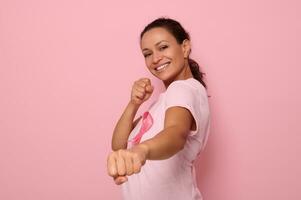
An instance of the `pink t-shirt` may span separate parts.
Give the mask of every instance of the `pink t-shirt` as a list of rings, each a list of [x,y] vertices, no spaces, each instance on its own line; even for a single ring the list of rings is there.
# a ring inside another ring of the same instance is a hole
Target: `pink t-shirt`
[[[165,112],[168,107],[179,106],[187,108],[193,116],[196,122],[197,127],[195,131],[190,131],[184,149],[168,159],[162,160],[147,160],[140,173],[128,176],[128,181],[122,185],[122,189],[124,200],[202,200],[202,196],[197,187],[195,172],[193,162],[201,151],[204,149],[208,137],[210,124],[210,114],[206,90],[200,82],[193,78],[183,80],[178,80],[171,83],[168,87],[165,92],[161,93],[158,99],[149,107],[148,111],[151,115],[153,119],[153,124],[149,130],[147,130],[141,139],[142,142],[153,137],[164,129],[164,124]],[[129,136],[129,139],[133,138],[138,132],[142,124],[142,120],[140,120]]]

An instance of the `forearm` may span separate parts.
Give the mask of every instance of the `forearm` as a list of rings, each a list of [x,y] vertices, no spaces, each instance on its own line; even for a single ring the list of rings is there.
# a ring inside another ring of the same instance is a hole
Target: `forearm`
[[[172,156],[178,152],[183,149],[186,141],[186,135],[188,135],[184,133],[184,130],[180,130],[178,127],[175,126],[166,128],[154,137],[150,139],[145,141],[138,145],[139,146],[144,149],[147,155],[146,154],[146,159],[151,160],[159,160],[166,159]]]
[[[139,106],[136,105],[130,102],[129,102],[123,113],[117,123],[114,129],[112,139],[112,151],[113,149],[115,151],[119,149],[123,149],[127,148],[127,142],[129,135],[133,128],[133,121],[137,112]]]

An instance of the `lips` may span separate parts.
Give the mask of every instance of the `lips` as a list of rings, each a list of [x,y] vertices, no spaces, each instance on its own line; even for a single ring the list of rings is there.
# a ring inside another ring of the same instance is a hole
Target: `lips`
[[[156,71],[161,71],[165,69],[170,63],[171,62],[167,62],[167,63],[162,64],[155,68]]]

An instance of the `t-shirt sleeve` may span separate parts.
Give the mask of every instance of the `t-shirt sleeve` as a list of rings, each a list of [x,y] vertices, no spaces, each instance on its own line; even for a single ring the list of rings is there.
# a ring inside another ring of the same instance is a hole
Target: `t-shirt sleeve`
[[[194,135],[198,132],[199,128],[200,116],[200,95],[197,89],[186,83],[181,81],[177,81],[170,84],[166,91],[165,106],[165,111],[169,108],[174,106],[178,106],[183,107],[189,110],[193,117],[196,123],[196,130],[192,131],[191,129],[190,134],[190,135]]]

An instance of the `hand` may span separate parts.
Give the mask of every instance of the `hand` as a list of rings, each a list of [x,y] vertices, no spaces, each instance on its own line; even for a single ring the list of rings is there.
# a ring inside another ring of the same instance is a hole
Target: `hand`
[[[121,149],[117,151],[115,151],[109,154],[107,162],[107,166],[108,174],[112,177],[113,177],[116,184],[119,185],[127,181],[127,176],[129,176],[135,173],[139,173],[141,169],[141,167],[145,164],[147,157],[148,153],[148,149],[146,145],[140,144],[139,144],[130,149]]]
[[[148,100],[152,93],[154,88],[153,87],[149,78],[142,78],[134,82],[131,93],[131,102],[132,102],[137,105],[140,105],[147,100]]]

